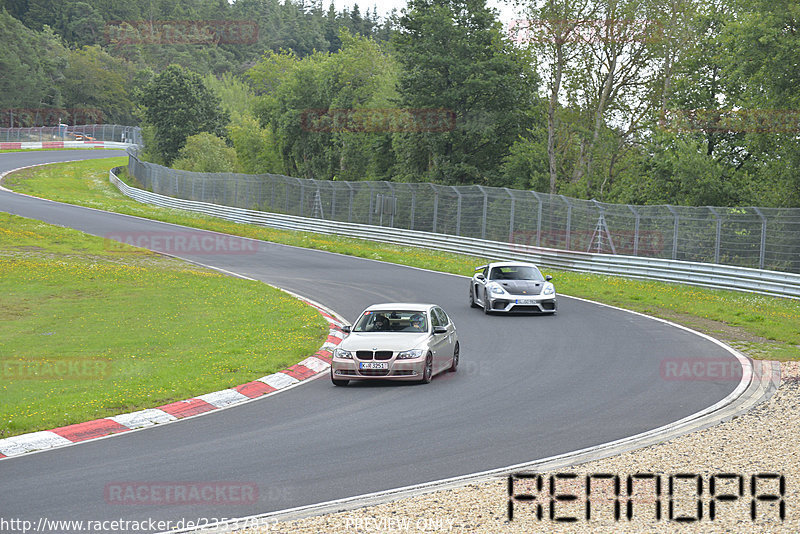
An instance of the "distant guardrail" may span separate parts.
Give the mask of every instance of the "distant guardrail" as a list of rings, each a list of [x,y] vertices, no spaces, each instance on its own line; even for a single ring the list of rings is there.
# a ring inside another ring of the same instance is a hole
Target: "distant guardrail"
[[[420,231],[279,214],[171,197],[130,186],[118,178],[119,167],[110,171],[109,180],[125,195],[140,202],[170,208],[186,210],[237,222],[289,230],[346,236],[368,240],[490,258],[514,259],[534,262],[540,266],[572,271],[611,275],[757,293],[774,296],[800,298],[800,274],[705,263],[641,257],[558,250],[519,244]]]
[[[90,143],[95,142],[118,143],[124,146],[139,145],[144,144],[140,127],[109,124],[98,124],[68,125],[62,124],[55,126],[0,128],[0,143],[46,143],[69,142],[81,142]]]

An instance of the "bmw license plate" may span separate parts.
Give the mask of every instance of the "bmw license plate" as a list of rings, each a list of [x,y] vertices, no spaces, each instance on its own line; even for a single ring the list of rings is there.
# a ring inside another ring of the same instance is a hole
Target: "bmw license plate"
[[[534,299],[517,299],[516,302],[516,304],[524,304],[522,305],[529,304],[536,304],[536,300]]]
[[[359,369],[388,369],[388,362],[359,362]]]

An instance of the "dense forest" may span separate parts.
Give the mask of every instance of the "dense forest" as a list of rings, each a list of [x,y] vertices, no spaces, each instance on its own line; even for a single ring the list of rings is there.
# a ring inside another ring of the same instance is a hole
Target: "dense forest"
[[[317,179],[419,181],[521,188],[613,202],[646,204],[800,206],[800,5],[790,0],[528,0],[521,19],[504,24],[483,0],[410,0],[403,11],[384,16],[357,6],[342,11],[308,0],[85,0],[0,0],[0,126],[40,124],[49,121],[137,124],[144,126],[148,159],[189,170],[277,173]]]

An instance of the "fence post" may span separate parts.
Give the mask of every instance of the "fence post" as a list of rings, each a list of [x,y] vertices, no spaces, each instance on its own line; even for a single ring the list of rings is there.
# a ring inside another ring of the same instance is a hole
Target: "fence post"
[[[640,219],[640,215],[636,209],[630,205],[626,206],[632,211],[635,216],[634,240],[633,247],[633,255],[638,257],[638,245],[639,233]]]
[[[349,188],[349,193],[348,216],[348,222],[352,222],[352,210],[354,199],[354,193],[353,188],[349,181],[344,181],[345,185]]]
[[[284,212],[285,214],[289,214],[289,183],[288,179],[285,178],[287,177],[282,177],[282,181],[284,185],[284,189],[285,193],[284,197]]]
[[[331,201],[331,216],[330,218],[332,221],[335,220],[336,197],[336,181],[329,181],[331,188],[331,192],[332,196]]]
[[[764,269],[765,261],[766,236],[767,224],[767,220],[766,218],[758,207],[754,207],[754,209],[761,219],[762,223],[762,227],[760,244],[759,263],[759,269]]]
[[[304,216],[304,182],[299,178],[297,178],[300,187],[299,200],[300,205],[299,210],[299,214],[301,217]]]
[[[434,206],[433,210],[432,231],[435,234],[437,229],[438,205],[438,192],[433,184],[429,184],[434,192]]]
[[[389,188],[391,192],[392,198],[392,207],[390,217],[390,222],[389,224],[393,229],[394,225],[394,219],[396,208],[397,199],[395,189],[391,182],[384,182]]]
[[[509,243],[513,243],[514,224],[515,212],[515,198],[508,188],[504,187],[505,192],[508,194],[511,200],[510,210],[509,229]]]
[[[415,216],[416,200],[416,194],[413,186],[409,183],[406,184],[411,192],[411,203],[410,226],[410,230],[414,229]]]
[[[541,246],[541,226],[543,210],[543,204],[539,193],[535,191],[531,191],[537,200],[538,205],[537,224],[537,233],[536,246],[539,247]]]
[[[374,184],[371,180],[368,184],[369,188],[369,200],[368,221],[368,225],[372,225],[373,214],[374,204],[375,199],[374,198]]]
[[[460,227],[461,223],[462,201],[462,195],[458,189],[454,186],[450,186],[457,195],[457,205],[456,224],[456,228],[455,235],[460,235],[461,233]]]
[[[483,186],[477,185],[477,186],[482,193],[484,198],[483,201],[482,220],[481,239],[485,239],[486,237],[487,216],[488,212],[488,195]]]
[[[714,217],[716,222],[716,233],[715,242],[714,259],[714,263],[719,263],[720,257],[720,249],[721,227],[721,220],[718,213],[713,206],[707,206],[707,207]]]
[[[673,245],[672,250],[672,258],[670,259],[676,260],[677,258],[678,236],[679,222],[679,217],[677,213],[671,205],[665,205],[673,215],[674,217]]]
[[[572,206],[567,197],[563,195],[558,195],[566,204],[568,208],[567,211],[566,236],[566,241],[565,250],[570,250],[571,232],[571,218]]]

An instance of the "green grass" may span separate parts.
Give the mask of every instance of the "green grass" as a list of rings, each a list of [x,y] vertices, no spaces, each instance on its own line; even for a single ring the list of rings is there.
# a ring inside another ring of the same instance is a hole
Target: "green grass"
[[[263,283],[230,277],[181,261],[125,245],[110,246],[101,238],[0,212],[0,438],[33,431],[52,428],[159,405],[242,384],[292,365],[317,351],[324,341],[328,326],[316,310]]]
[[[594,300],[668,319],[686,325],[735,345],[752,357],[765,359],[800,360],[800,301],[762,296],[747,293],[707,289],[684,285],[627,279],[616,277],[560,271],[553,273],[560,293]],[[463,275],[471,275],[474,267],[494,258],[479,258],[333,236],[287,231],[235,223],[178,210],[169,210],[140,204],[124,196],[108,183],[108,168],[126,163],[126,157],[55,165],[25,170],[12,174],[5,182],[9,188],[47,198],[196,227],[298,246],[318,249]]]

